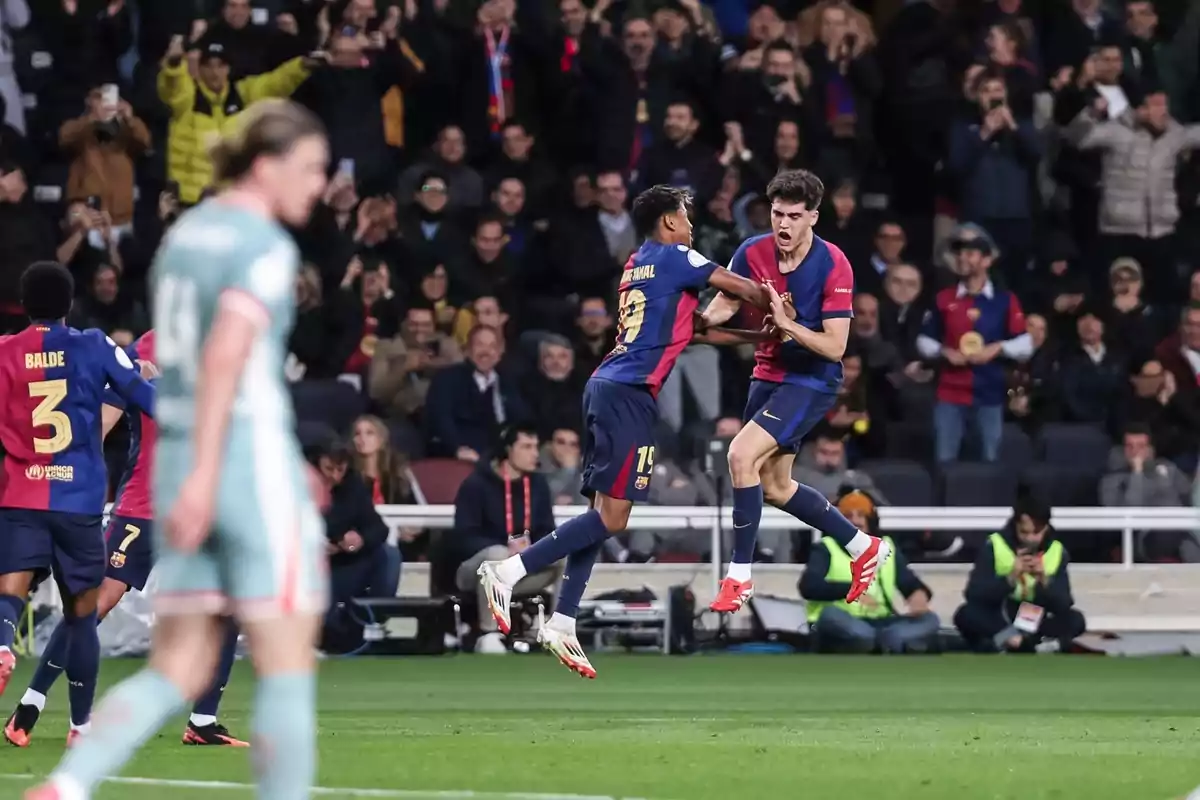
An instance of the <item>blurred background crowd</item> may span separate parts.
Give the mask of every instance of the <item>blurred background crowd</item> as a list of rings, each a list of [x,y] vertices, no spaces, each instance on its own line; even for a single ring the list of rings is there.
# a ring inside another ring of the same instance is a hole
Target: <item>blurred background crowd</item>
[[[869,489],[883,504],[1008,506],[1021,489],[1052,505],[1167,506],[1190,504],[1200,442],[1200,235],[1200,5],[1177,0],[767,0],[368,0],[0,0],[0,327],[22,326],[16,279],[31,260],[55,257],[73,270],[79,295],[71,321],[127,343],[147,330],[146,275],[158,241],[177,215],[211,190],[205,140],[262,97],[289,96],[315,110],[330,131],[333,180],[309,226],[293,232],[304,256],[288,369],[306,441],[337,433],[351,443],[351,468],[366,479],[376,503],[444,502],[476,461],[486,472],[497,426],[532,421],[541,451],[536,474],[553,502],[578,503],[582,384],[612,344],[619,270],[638,245],[627,209],[632,195],[656,182],[691,188],[698,250],[725,263],[745,238],[770,229],[764,185],[781,168],[805,167],[820,174],[828,187],[817,233],[844,249],[856,272],[855,318],[841,402],[798,459],[796,477],[833,497],[844,484]],[[725,499],[708,444],[737,432],[753,360],[749,349],[690,346],[659,398],[663,422],[653,484],[654,504],[705,506]],[[609,552],[613,559],[701,559],[708,538],[636,531]],[[1191,533],[1139,537],[1139,560],[1200,560]],[[978,542],[934,533],[901,542],[919,557],[969,558]],[[763,541],[763,560],[804,561],[808,537],[783,535]],[[1117,542],[1099,535],[1071,544],[1074,560],[1111,560]],[[996,328],[980,345],[952,332],[969,296],[976,329]],[[429,557],[429,533],[410,529],[401,536],[406,559]]]

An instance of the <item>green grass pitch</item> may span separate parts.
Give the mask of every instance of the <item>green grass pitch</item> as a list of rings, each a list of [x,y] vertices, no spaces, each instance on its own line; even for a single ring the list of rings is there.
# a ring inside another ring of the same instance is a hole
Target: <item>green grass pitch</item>
[[[320,666],[320,786],[379,792],[325,792],[318,796],[501,800],[640,798],[647,800],[841,798],[948,800],[1164,800],[1183,796],[1200,782],[1200,686],[1196,661],[1182,658],[1143,660],[1077,657],[844,658],[722,655],[680,658],[599,655],[597,682],[584,682],[544,656],[329,660]],[[245,751],[182,747],[181,720],[168,726],[127,769],[124,775],[148,779],[245,783],[251,779]],[[57,763],[65,736],[66,682],[59,682],[30,748],[0,752],[0,798],[12,797]],[[253,792],[237,786],[206,787],[154,783],[106,785],[99,800],[250,798]],[[252,687],[248,666],[242,661],[227,692],[221,718],[237,733],[248,734]],[[104,687],[137,668],[138,661],[107,661],[101,673]],[[30,674],[27,662],[15,675],[6,700],[16,702]]]

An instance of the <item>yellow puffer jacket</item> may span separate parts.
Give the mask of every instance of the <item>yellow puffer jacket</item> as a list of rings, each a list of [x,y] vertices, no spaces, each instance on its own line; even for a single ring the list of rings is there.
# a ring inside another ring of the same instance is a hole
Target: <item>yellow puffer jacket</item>
[[[167,105],[171,113],[168,137],[168,177],[179,184],[181,201],[186,204],[197,203],[203,190],[212,182],[212,165],[207,153],[209,142],[213,135],[227,131],[238,114],[255,102],[268,97],[289,97],[310,75],[301,58],[294,58],[272,71],[233,82],[218,96],[189,75],[186,61],[174,66],[165,63],[159,72],[157,86],[160,99]]]

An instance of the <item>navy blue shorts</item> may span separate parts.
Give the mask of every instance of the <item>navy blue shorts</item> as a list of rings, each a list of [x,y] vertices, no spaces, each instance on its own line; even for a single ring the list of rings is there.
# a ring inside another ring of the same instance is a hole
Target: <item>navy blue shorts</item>
[[[751,385],[743,418],[743,423],[753,420],[773,437],[782,450],[798,451],[803,440],[834,406],[838,395],[799,385],[754,380]]]
[[[111,517],[106,532],[107,558],[106,577],[125,583],[128,587],[140,590],[144,589],[153,566],[152,536],[154,523],[150,520],[119,516]]]
[[[648,497],[655,455],[654,433],[659,417],[656,401],[647,388],[593,378],[587,382],[583,396],[584,434],[582,449],[582,487],[590,493],[598,492],[614,498],[642,502]]]
[[[50,570],[59,583],[73,596],[99,586],[104,576],[105,562],[105,547],[101,515],[5,508],[0,510],[0,575],[31,571],[43,577]]]

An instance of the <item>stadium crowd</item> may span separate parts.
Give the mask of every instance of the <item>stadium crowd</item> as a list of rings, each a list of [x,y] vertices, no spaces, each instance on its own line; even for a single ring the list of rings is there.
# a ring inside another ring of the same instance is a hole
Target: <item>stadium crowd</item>
[[[0,0],[0,327],[21,327],[17,276],[34,259],[57,258],[75,273],[79,294],[72,324],[102,328],[123,345],[147,330],[146,275],[157,244],[179,212],[203,198],[212,178],[204,141],[261,97],[290,96],[315,110],[328,128],[333,154],[330,189],[308,228],[293,231],[304,258],[288,369],[307,441],[338,433],[352,442],[351,470],[367,478],[375,503],[422,503],[440,481],[411,467],[427,456],[486,463],[499,425],[531,420],[542,444],[537,493],[561,504],[578,500],[582,384],[610,347],[620,307],[615,281],[637,242],[627,209],[633,192],[659,182],[692,189],[697,249],[725,264],[745,238],[770,230],[764,185],[780,168],[805,167],[822,175],[828,191],[817,233],[847,252],[856,274],[855,318],[840,404],[798,459],[797,478],[835,497],[846,484],[869,490],[881,503],[1009,506],[1021,488],[1052,505],[1189,505],[1200,440],[1200,157],[1200,5],[1162,0],[764,2],[677,0],[471,0]],[[651,497],[663,505],[716,504],[730,489],[707,470],[708,441],[737,432],[753,363],[752,349],[690,346],[658,399],[664,415]],[[700,558],[708,539],[637,530],[608,554],[615,559]],[[1200,560],[1192,534],[1139,536],[1139,559]],[[915,557],[971,557],[983,540],[902,536],[899,545]],[[789,533],[762,541],[765,560],[804,560],[810,541]],[[1114,541],[1092,536],[1070,544],[1074,560],[1110,560]],[[430,557],[429,533],[402,531],[405,558]],[[508,481],[489,481],[480,494],[512,492]]]

